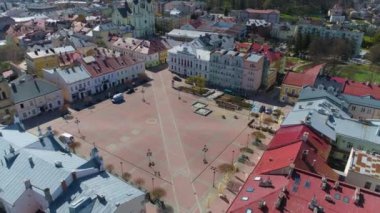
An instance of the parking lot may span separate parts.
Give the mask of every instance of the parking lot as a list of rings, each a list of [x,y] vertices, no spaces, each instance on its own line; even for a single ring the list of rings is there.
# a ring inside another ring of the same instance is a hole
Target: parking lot
[[[109,99],[97,104],[90,108],[72,112],[74,119],[66,120],[59,118],[40,125],[44,128],[50,126],[59,133],[68,132],[82,145],[75,150],[81,156],[88,157],[90,148],[95,145],[100,149],[107,168],[118,175],[125,172],[130,173],[132,182],[138,178],[144,180],[144,187],[148,190],[158,186],[164,188],[167,193],[163,200],[171,206],[177,212],[203,212],[210,207],[205,201],[212,191],[216,191],[212,188],[213,174],[211,167],[236,160],[241,148],[247,143],[247,135],[253,131],[247,127],[249,112],[236,112],[220,109],[207,99],[201,99],[213,112],[207,116],[195,114],[192,104],[199,99],[191,94],[180,93],[171,87],[172,75],[169,71],[165,70],[157,73],[147,72],[152,81],[137,88],[133,94],[124,94],[125,103],[113,104]],[[151,160],[156,165],[149,167],[148,150],[151,150]],[[217,172],[214,180],[218,181],[223,178],[223,174]],[[261,152],[256,152],[254,161],[258,160]],[[205,154],[202,150],[206,144],[208,150]],[[32,128],[30,132],[36,133],[36,128]],[[203,161],[204,157],[208,160],[206,165]]]

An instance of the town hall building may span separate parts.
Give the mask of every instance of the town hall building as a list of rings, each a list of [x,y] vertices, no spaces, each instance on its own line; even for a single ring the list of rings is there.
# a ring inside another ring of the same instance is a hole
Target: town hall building
[[[139,38],[143,38],[148,37],[153,35],[155,30],[155,20],[154,5],[153,0],[129,0],[124,2],[124,6],[120,8],[115,8],[112,15],[112,20],[113,24],[121,26],[122,25],[131,25],[133,29],[133,37]]]

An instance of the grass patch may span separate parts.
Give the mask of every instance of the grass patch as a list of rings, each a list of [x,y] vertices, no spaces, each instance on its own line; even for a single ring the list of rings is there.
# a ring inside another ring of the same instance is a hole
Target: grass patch
[[[333,71],[333,73],[337,76],[347,78],[356,81],[364,82],[369,81],[380,83],[380,66],[364,64],[363,65],[355,64],[352,64],[348,65],[338,65]]]
[[[251,109],[252,105],[248,103],[245,102],[244,98],[239,97],[237,96],[233,96],[228,94],[224,94],[224,95],[218,98],[217,100],[229,103],[231,103],[245,109]]]
[[[286,14],[281,13],[280,16],[280,20],[284,22],[296,23],[298,20],[298,16]]]

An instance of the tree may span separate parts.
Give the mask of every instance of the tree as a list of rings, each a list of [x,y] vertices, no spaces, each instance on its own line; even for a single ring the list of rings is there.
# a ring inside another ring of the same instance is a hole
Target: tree
[[[166,194],[166,190],[160,187],[157,187],[153,189],[150,193],[152,200],[159,199],[160,199],[165,196],[166,196],[167,192]]]
[[[377,44],[373,46],[369,49],[368,58],[373,64],[377,64],[380,65],[380,43],[378,44]]]
[[[86,22],[86,18],[83,14],[79,14],[77,18],[76,17],[75,21],[85,23]]]
[[[145,183],[145,180],[143,178],[139,177],[135,179],[134,182],[140,189]]]
[[[80,147],[81,145],[82,144],[76,141],[73,142],[69,143],[68,145],[70,149],[71,149],[74,154],[76,153],[76,149]]]
[[[126,181],[129,181],[131,177],[131,174],[127,172],[125,172],[122,174],[122,178]]]
[[[253,136],[257,139],[265,139],[266,137],[264,133],[263,135],[263,133],[259,131],[256,131],[252,133],[252,137]]]
[[[105,167],[108,172],[112,173],[114,169],[114,168],[113,164],[107,164],[106,167]]]
[[[218,171],[220,171],[222,173],[230,173],[234,171],[234,166],[232,164],[224,163],[218,166]]]

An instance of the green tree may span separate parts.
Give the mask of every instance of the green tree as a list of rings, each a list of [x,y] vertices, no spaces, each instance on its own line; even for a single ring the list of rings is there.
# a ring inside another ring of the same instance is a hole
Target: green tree
[[[375,64],[380,65],[380,43],[378,44],[377,44],[373,46],[369,49],[368,58],[373,64]]]

